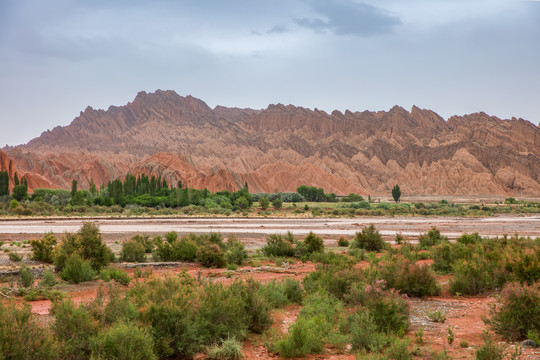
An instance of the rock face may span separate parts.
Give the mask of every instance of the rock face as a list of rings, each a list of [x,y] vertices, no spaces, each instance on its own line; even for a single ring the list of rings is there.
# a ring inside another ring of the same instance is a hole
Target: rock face
[[[540,195],[540,129],[530,122],[520,119],[503,120],[481,113],[451,118],[446,121],[432,111],[413,107],[410,112],[396,105],[387,112],[327,112],[279,104],[260,110],[219,107],[212,109],[199,99],[179,96],[173,91],[157,91],[153,93],[140,92],[132,103],[119,107],[110,107],[107,111],[88,108],[67,127],[56,127],[25,145],[5,150],[17,167],[30,178],[41,179],[39,186],[69,188],[73,178],[84,188],[92,178],[97,185],[132,173],[159,174],[175,185],[179,179],[188,186],[213,190],[236,190],[247,182],[251,192],[295,191],[297,186],[304,184],[322,187],[328,192],[387,195],[396,183],[407,194],[531,196]]]

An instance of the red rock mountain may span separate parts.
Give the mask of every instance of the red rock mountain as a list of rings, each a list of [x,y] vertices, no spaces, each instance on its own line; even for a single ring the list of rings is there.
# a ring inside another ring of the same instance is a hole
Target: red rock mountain
[[[116,178],[123,178],[127,172],[162,175],[170,183],[182,182],[196,188],[207,188],[213,191],[225,189],[236,190],[246,182],[252,192],[294,191],[301,184],[317,186],[338,194],[387,194],[396,183],[408,194],[531,196],[540,195],[540,129],[530,122],[520,119],[504,120],[482,113],[452,117],[446,121],[432,111],[413,107],[410,112],[397,106],[386,112],[327,112],[288,105],[271,105],[263,110],[217,107],[212,109],[199,99],[180,96],[173,91],[158,91],[154,93],[140,92],[132,103],[106,110],[95,110],[89,107],[68,126],[54,128],[20,147],[4,149],[16,166],[29,180],[29,187],[52,187],[69,188],[72,180],[76,178],[84,188],[92,178],[97,185]]]

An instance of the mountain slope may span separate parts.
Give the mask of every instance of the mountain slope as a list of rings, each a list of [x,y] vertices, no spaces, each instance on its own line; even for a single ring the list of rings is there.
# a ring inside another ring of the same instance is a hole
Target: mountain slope
[[[482,113],[451,117],[447,122],[432,111],[413,107],[410,112],[396,105],[387,112],[327,112],[279,104],[260,110],[219,107],[212,109],[199,99],[179,96],[173,91],[157,91],[149,94],[141,91],[132,102],[120,107],[110,107],[107,111],[88,108],[67,127],[56,127],[25,145],[5,150],[22,172],[42,176],[58,186],[67,188],[75,177],[84,188],[92,177],[97,185],[130,173],[161,174],[170,184],[181,180],[186,185],[213,190],[235,190],[247,182],[253,192],[295,191],[296,187],[303,184],[318,186],[335,193],[388,194],[392,186],[398,183],[403,191],[410,194],[467,195],[540,195],[540,128],[522,119],[503,120]]]

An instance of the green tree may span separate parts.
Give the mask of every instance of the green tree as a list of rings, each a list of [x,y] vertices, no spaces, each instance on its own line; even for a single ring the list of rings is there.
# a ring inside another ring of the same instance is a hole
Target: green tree
[[[77,192],[77,180],[73,179],[72,181],[71,190],[71,194],[72,198],[74,197]]]
[[[392,196],[394,200],[396,203],[400,201],[401,193],[401,189],[400,191],[399,185],[396,184],[392,189]]]
[[[281,209],[283,203],[281,199],[281,198],[278,197],[272,201],[272,205],[273,205],[275,209]]]
[[[0,174],[0,196],[7,195],[9,195],[9,175],[7,171],[1,171]]]
[[[264,196],[259,199],[259,203],[262,209],[265,210],[269,207],[270,202],[268,198]]]
[[[92,195],[96,195],[97,192],[95,183],[94,182],[92,177],[90,180],[89,186],[89,190]]]

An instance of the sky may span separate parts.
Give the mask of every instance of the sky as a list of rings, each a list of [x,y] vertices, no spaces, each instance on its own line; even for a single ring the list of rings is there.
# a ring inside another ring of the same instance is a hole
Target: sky
[[[25,143],[48,129],[67,125],[88,106],[99,109],[123,105],[133,100],[139,91],[174,90],[181,95],[192,95],[212,106],[266,108],[269,104],[282,103],[330,111],[388,110],[396,104],[410,110],[413,105],[435,111],[445,118],[482,111],[501,118],[521,117],[537,124],[540,119],[540,1],[509,0],[174,0],[0,0],[0,147]]]

